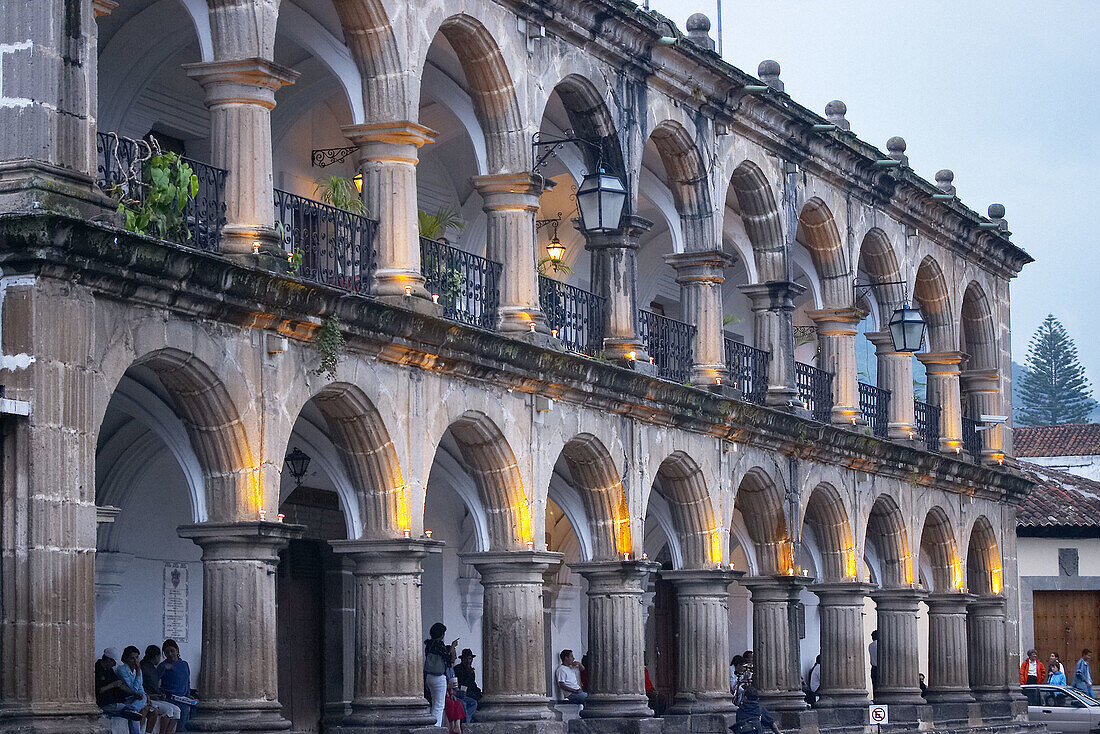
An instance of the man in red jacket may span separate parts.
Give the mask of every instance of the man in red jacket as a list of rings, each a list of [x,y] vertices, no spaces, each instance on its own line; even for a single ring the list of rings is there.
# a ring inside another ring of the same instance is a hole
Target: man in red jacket
[[[1032,649],[1027,652],[1027,659],[1023,661],[1020,671],[1020,680],[1021,684],[1040,684],[1046,682],[1046,670],[1043,664],[1038,658],[1036,650]]]

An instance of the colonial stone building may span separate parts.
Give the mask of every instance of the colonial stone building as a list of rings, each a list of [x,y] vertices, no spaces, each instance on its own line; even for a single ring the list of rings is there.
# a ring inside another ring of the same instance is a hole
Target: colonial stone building
[[[1015,508],[1031,482],[1013,469],[1010,426],[987,417],[1010,414],[1009,282],[1031,258],[1011,242],[1001,206],[982,217],[957,200],[948,170],[929,183],[912,173],[899,137],[884,152],[852,134],[839,101],[819,116],[785,95],[777,63],[763,62],[756,78],[721,61],[699,16],[685,35],[660,15],[614,0],[207,0],[4,0],[0,5],[0,352],[3,455],[0,515],[0,732],[102,732],[92,690],[92,662],[101,648],[179,639],[202,699],[194,724],[203,731],[407,731],[433,723],[422,695],[422,640],[434,620],[475,651],[485,696],[476,731],[724,731],[733,709],[726,676],[731,650],[755,649],[755,680],[786,727],[810,731],[867,721],[869,631],[878,628],[877,700],[900,730],[983,726],[1019,730]],[[587,652],[592,694],[579,719],[564,724],[549,700],[555,652]],[[624,212],[597,228],[577,206],[598,171],[626,189]],[[924,315],[928,336],[920,353],[898,350],[887,323],[907,301]],[[821,701],[808,710],[799,677],[821,653]],[[339,188],[358,175],[363,209],[320,193],[337,173]],[[417,212],[442,214],[465,223],[420,239]],[[169,188],[184,170],[161,150],[179,153],[198,180],[193,200]],[[654,718],[642,682],[647,658],[663,717]]]

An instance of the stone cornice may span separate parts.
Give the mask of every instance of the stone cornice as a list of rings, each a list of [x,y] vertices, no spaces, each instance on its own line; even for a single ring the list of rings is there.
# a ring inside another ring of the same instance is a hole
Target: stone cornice
[[[0,268],[6,274],[26,274],[75,283],[103,298],[164,310],[185,318],[208,319],[243,328],[266,329],[303,342],[310,340],[321,318],[336,312],[346,330],[348,350],[362,357],[448,374],[453,377],[531,393],[659,425],[673,427],[778,452],[794,458],[830,464],[926,486],[1014,503],[1030,490],[1032,483],[1018,472],[968,463],[848,430],[808,421],[781,411],[724,398],[706,391],[645,376],[633,371],[436,318],[340,290],[241,265],[219,256],[56,214],[0,215]]]

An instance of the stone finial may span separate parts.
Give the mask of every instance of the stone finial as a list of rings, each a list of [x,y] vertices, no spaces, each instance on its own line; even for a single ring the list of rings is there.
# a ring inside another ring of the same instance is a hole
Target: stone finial
[[[937,187],[946,194],[956,195],[956,189],[953,184],[954,175],[953,171],[946,169],[941,169],[935,175],[935,179]]]
[[[907,147],[904,138],[897,136],[893,136],[887,142],[887,146],[888,156],[893,159],[899,161],[904,165],[908,165],[908,159],[905,153]]]
[[[781,68],[779,62],[772,60],[763,60],[758,67],[758,77],[768,86],[780,92],[784,91],[784,84],[780,79]]]
[[[711,21],[704,13],[696,13],[688,17],[685,25],[688,39],[700,47],[710,50],[715,50],[715,41],[710,37],[709,32],[711,28]]]
[[[1008,231],[1008,223],[1005,218],[1006,210],[1003,204],[997,203],[991,203],[987,210],[989,219],[999,225],[998,229],[1001,231]]]
[[[825,113],[827,121],[836,126],[839,130],[850,131],[850,123],[845,119],[846,111],[846,106],[844,102],[840,100],[833,100],[828,103],[825,108]]]

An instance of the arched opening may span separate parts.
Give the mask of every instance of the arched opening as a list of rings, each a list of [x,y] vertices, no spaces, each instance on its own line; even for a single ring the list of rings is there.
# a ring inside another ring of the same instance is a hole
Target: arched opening
[[[971,593],[979,595],[997,595],[1003,593],[1003,578],[1001,557],[995,533],[990,522],[985,516],[980,516],[975,523],[969,539],[967,555],[967,590]]]
[[[786,574],[792,570],[794,565],[791,543],[788,535],[786,519],[782,503],[782,492],[765,472],[752,469],[742,480],[735,497],[735,510],[740,514],[747,533],[752,543],[755,557],[755,564],[752,569],[753,575]]]
[[[971,281],[964,292],[960,317],[960,340],[959,351],[967,355],[960,381],[964,449],[976,460],[984,453],[998,458],[1003,443],[1001,425],[985,426],[989,430],[978,431],[978,422],[982,414],[999,415],[1003,413],[997,338],[991,303],[984,290],[977,282]]]
[[[881,229],[871,228],[864,237],[860,249],[857,270],[857,282],[868,287],[860,288],[860,299],[855,305],[867,314],[859,324],[856,347],[857,369],[860,381],[884,388],[889,387],[879,382],[876,348],[866,336],[870,332],[888,332],[890,318],[894,310],[902,305],[905,299],[905,289],[901,276],[896,253],[889,239]]]
[[[914,296],[927,323],[929,351],[936,353],[953,351],[955,343],[952,311],[946,279],[940,266],[933,257],[929,256],[923,259],[916,273],[914,289]]]
[[[866,537],[866,545],[877,560],[877,574],[871,577],[884,588],[900,588],[916,582],[908,536],[903,516],[895,500],[888,495],[883,494],[876,499],[868,518]]]
[[[824,581],[833,582],[845,580],[855,580],[857,576],[857,563],[852,532],[846,508],[838,491],[831,485],[822,483],[813,488],[806,506],[804,520],[805,525],[812,533],[820,560],[820,564],[816,577]],[[805,544],[806,533],[804,529],[803,540]]]
[[[924,523],[920,542],[921,564],[931,569],[931,589],[938,593],[962,590],[964,582],[961,564],[950,521],[944,510],[936,506],[927,513]]]
[[[747,160],[740,163],[732,172],[726,205],[737,214],[751,248],[758,282],[782,281],[790,278],[781,219],[773,190],[762,170],[752,161]]]
[[[846,251],[831,210],[821,199],[813,197],[804,205],[799,215],[796,240],[809,254],[821,287],[821,306],[828,308],[843,308],[852,306],[851,272]]]

